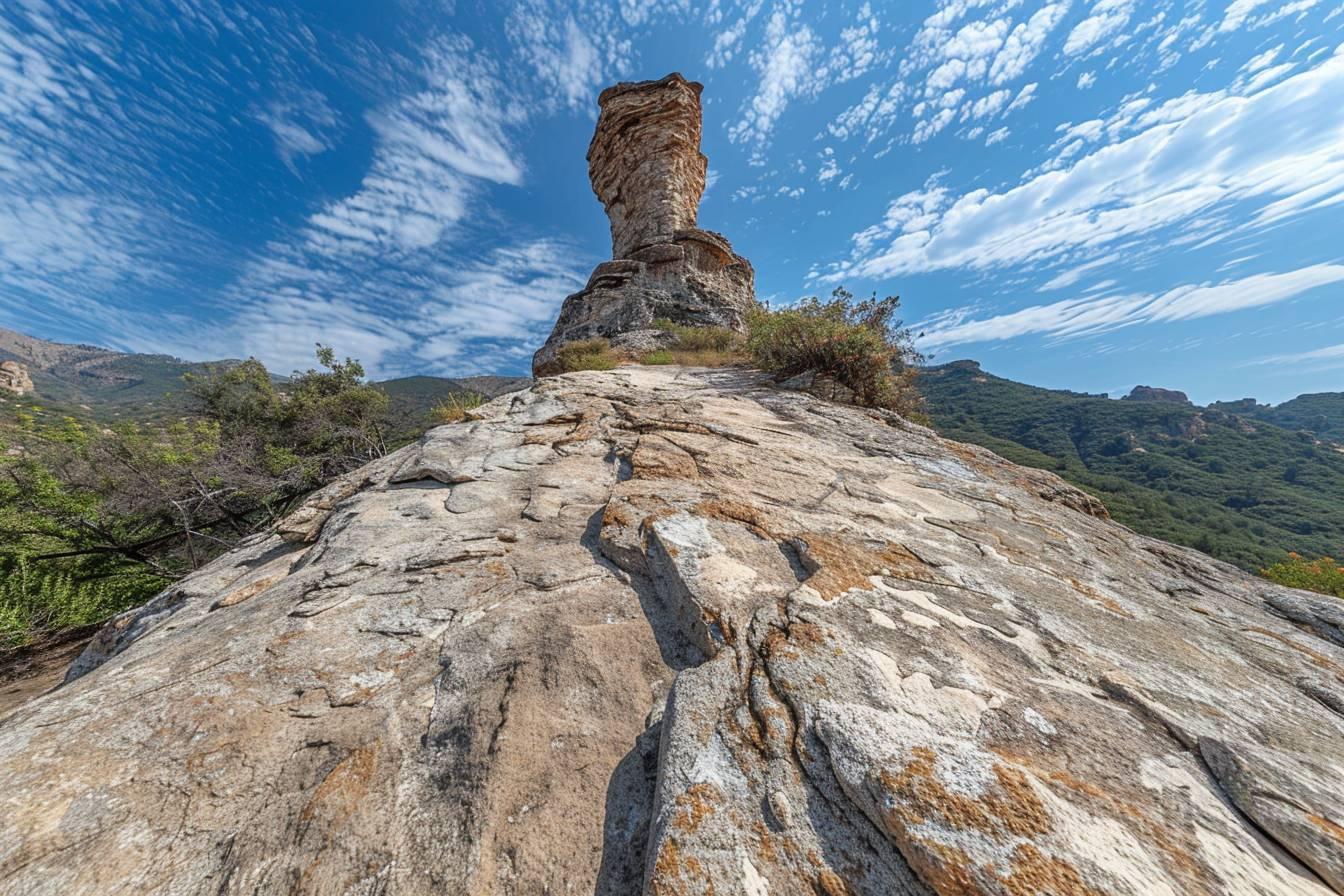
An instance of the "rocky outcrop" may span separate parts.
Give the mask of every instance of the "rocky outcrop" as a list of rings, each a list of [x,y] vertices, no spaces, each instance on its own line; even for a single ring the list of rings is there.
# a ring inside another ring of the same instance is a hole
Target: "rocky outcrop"
[[[556,348],[567,342],[599,337],[635,353],[655,348],[664,335],[651,326],[660,317],[683,325],[744,328],[746,315],[755,304],[753,270],[722,235],[697,228],[698,205],[704,190],[707,160],[700,151],[702,86],[673,73],[660,80],[619,84],[603,91],[599,98],[601,111],[588,154],[590,181],[611,222],[613,260],[597,266],[583,291],[567,297],[550,338],[534,357],[533,370],[538,376],[554,373]]]
[[[1344,615],[1337,600],[1287,590],[1114,524],[1096,502],[1047,473],[1027,470],[899,419],[780,390],[754,373],[651,367],[558,376],[498,400],[318,493],[277,534],[255,538],[110,627],[81,660],[70,683],[0,722],[0,891],[7,893],[159,893],[1038,894],[1303,894],[1344,892],[1344,798],[1338,785],[1344,732]]]
[[[1133,388],[1130,393],[1122,398],[1122,400],[1135,401],[1169,403],[1192,405],[1186,393],[1180,391],[1140,385]]]
[[[17,361],[5,360],[0,362],[0,389],[22,396],[34,390],[33,383],[26,367]]]

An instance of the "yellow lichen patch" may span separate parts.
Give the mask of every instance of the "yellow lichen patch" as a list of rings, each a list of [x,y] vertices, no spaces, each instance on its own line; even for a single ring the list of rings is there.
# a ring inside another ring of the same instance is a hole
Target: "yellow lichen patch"
[[[712,784],[701,782],[693,785],[677,797],[674,804],[674,813],[671,824],[674,829],[683,833],[690,833],[695,831],[706,817],[715,811],[715,804],[721,801],[721,794]]]
[[[1088,885],[1074,866],[1057,858],[1047,856],[1030,844],[1021,844],[1014,850],[1010,874],[1002,880],[1004,892],[1012,896],[1038,896],[1043,893],[1055,896],[1104,896],[1104,892]]]
[[[815,890],[818,896],[850,896],[851,891],[842,878],[830,869],[822,869],[817,875],[814,885]]]
[[[799,650],[813,648],[826,642],[826,635],[823,629],[814,623],[798,622],[790,625],[787,630],[773,630],[766,636],[763,646],[765,654],[770,659],[796,659],[799,655]]]
[[[332,827],[340,826],[358,808],[368,790],[377,767],[378,742],[374,741],[353,751],[332,769],[314,791],[312,796],[301,811],[300,818],[305,824],[320,816]]]
[[[852,589],[866,589],[871,587],[870,577],[881,574],[889,574],[897,578],[928,582],[937,581],[930,568],[903,546],[889,542],[877,549],[858,541],[813,533],[800,535],[797,539],[804,563],[813,573],[804,583],[815,590],[823,599],[830,600]]]
[[[654,865],[655,874],[651,882],[650,893],[655,896],[713,896],[715,889],[701,862],[695,856],[684,856],[675,839],[667,839],[660,847]]]
[[[888,798],[887,820],[892,828],[907,828],[934,820],[955,831],[976,830],[1000,842],[1016,837],[1029,838],[1047,834],[1053,827],[1052,819],[1024,773],[1019,769],[996,763],[991,767],[996,781],[982,796],[974,797],[949,790],[937,775],[935,752],[927,747],[917,747],[912,752],[912,757],[899,772],[882,771],[879,780]]]

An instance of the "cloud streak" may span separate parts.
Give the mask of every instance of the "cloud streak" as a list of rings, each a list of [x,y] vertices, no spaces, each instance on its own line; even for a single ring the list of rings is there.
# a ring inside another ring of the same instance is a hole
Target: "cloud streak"
[[[1281,273],[1263,273],[1215,284],[1182,285],[1158,295],[1146,294],[1115,295],[1101,298],[1083,298],[1027,307],[1013,312],[972,320],[964,313],[943,313],[916,325],[924,332],[923,343],[933,349],[967,343],[993,342],[1029,336],[1069,339],[1097,335],[1136,325],[1182,321],[1262,307],[1292,299],[1324,286],[1344,282],[1344,265],[1320,264]]]

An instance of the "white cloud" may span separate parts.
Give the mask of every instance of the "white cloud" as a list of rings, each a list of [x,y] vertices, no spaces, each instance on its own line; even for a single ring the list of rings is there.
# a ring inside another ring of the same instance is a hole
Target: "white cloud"
[[[1306,368],[1318,370],[1344,367],[1344,344],[1339,344],[1301,352],[1273,355],[1260,358],[1251,363],[1258,365],[1291,366],[1296,369]]]
[[[1293,0],[1285,3],[1280,0],[1234,0],[1229,5],[1217,30],[1225,32],[1245,28],[1255,28],[1262,27],[1280,19],[1304,12],[1318,5],[1321,0]],[[1255,13],[1267,6],[1271,8],[1266,14],[1256,17]]]
[[[357,193],[330,205],[310,218],[307,247],[325,253],[412,251],[435,245],[464,216],[477,179],[515,185],[522,183],[523,167],[505,129],[522,121],[521,110],[508,100],[497,73],[464,38],[437,41],[423,49],[425,87],[369,120],[379,140],[372,165]]]
[[[1089,89],[1096,83],[1097,77],[1094,73],[1089,71],[1080,74],[1078,78],[1076,86],[1080,89]]]
[[[989,82],[994,85],[1002,85],[1021,76],[1038,55],[1049,35],[1063,18],[1070,6],[1067,2],[1047,4],[1033,14],[1027,22],[1016,25],[1008,35],[1001,49],[994,59],[989,71]]]
[[[1281,43],[1276,46],[1256,55],[1242,67],[1242,71],[1249,74],[1253,74],[1272,65],[1275,60],[1283,49],[1284,45]]]
[[[842,30],[839,43],[828,50],[813,29],[799,20],[800,7],[784,4],[774,9],[768,20],[760,45],[748,54],[749,63],[759,76],[758,88],[741,109],[739,121],[728,127],[730,141],[751,145],[756,162],[762,163],[764,151],[779,119],[794,99],[814,97],[828,87],[862,76],[879,58],[876,36],[879,24],[868,4],[861,7],[857,23]]]
[[[324,96],[316,90],[301,88],[293,91],[293,96],[281,101],[275,101],[254,113],[254,117],[271,131],[278,154],[289,169],[297,174],[294,158],[315,155],[329,150],[333,145],[330,133],[338,123],[337,117]]]
[[[989,133],[986,137],[985,143],[986,147],[991,146],[1003,141],[1009,136],[1010,132],[1007,127],[1002,127]]]
[[[1090,336],[1136,325],[1188,320],[1274,304],[1296,297],[1321,286],[1344,282],[1344,265],[1321,264],[1282,273],[1264,273],[1222,283],[1180,286],[1160,295],[1142,294],[1075,299],[1024,308],[1013,312],[974,320],[962,310],[958,313],[943,313],[915,326],[924,332],[924,344],[930,347],[1005,340],[1031,335],[1065,339]]]
[[[943,198],[930,225],[910,233],[881,224],[857,234],[851,259],[832,268],[829,278],[881,278],[903,273],[956,268],[982,269],[1053,261],[1071,252],[1099,254],[1113,244],[1193,221],[1236,203],[1247,203],[1237,215],[1250,229],[1324,204],[1344,201],[1344,120],[1336,113],[1344,97],[1344,56],[1341,52],[1311,69],[1250,96],[1194,95],[1130,117],[1117,128],[1137,130],[1133,135],[1101,147],[1064,168],[1032,176],[1000,193],[985,189]]]
[[[586,4],[571,8],[550,0],[520,0],[506,19],[505,30],[519,57],[525,61],[548,90],[542,92],[553,104],[575,109],[587,107],[595,110],[595,97],[612,72],[628,67],[632,48],[613,10],[606,5]],[[484,53],[472,50],[482,63],[490,58]],[[640,13],[640,22],[649,13]]]
[[[1088,17],[1073,27],[1065,41],[1063,52],[1067,55],[1076,55],[1104,46],[1103,41],[1123,28],[1128,22],[1134,11],[1134,0],[1098,0],[1091,9]]]

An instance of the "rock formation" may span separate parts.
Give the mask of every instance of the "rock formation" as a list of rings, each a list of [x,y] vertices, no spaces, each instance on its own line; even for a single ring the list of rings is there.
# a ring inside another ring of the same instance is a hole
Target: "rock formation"
[[[550,338],[532,360],[536,375],[553,373],[556,348],[567,342],[597,337],[607,338],[617,347],[641,352],[656,347],[662,334],[651,326],[660,317],[687,325],[744,328],[746,314],[755,304],[752,265],[736,254],[724,236],[696,227],[698,206],[704,190],[707,160],[700,151],[702,86],[674,73],[660,80],[617,84],[599,96],[600,116],[587,156],[591,183],[611,222],[613,260],[597,266],[583,291],[567,297]]]
[[[1187,405],[1192,405],[1186,393],[1176,390],[1141,385],[1133,388],[1130,393],[1121,400],[1180,404]]]
[[[71,670],[68,684],[0,721],[0,893],[772,894],[1320,894],[1344,891],[1344,603],[1273,585],[1112,523],[1099,503],[1046,472],[1027,470],[899,419],[780,390],[751,372],[632,367],[554,377],[507,396],[318,492],[273,534],[259,536],[110,625]]]
[[[33,383],[26,367],[17,361],[5,360],[0,362],[0,389],[22,396],[34,390]]]

